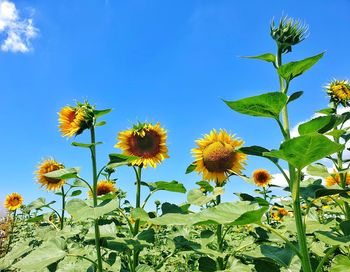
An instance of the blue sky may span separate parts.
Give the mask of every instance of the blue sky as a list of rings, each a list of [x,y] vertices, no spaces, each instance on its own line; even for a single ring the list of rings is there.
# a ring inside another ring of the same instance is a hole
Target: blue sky
[[[304,94],[299,101],[290,106],[291,125],[307,119],[317,110],[327,106],[327,99],[321,87],[333,78],[348,79],[350,67],[349,45],[350,1],[343,0],[305,1],[208,1],[160,1],[111,1],[84,1],[13,1],[17,10],[19,23],[30,18],[36,35],[27,36],[27,32],[20,33],[27,50],[13,52],[3,47],[0,53],[0,112],[3,121],[0,136],[2,154],[0,158],[1,176],[0,200],[13,191],[21,193],[27,203],[42,195],[51,200],[57,197],[39,188],[34,179],[35,166],[43,159],[51,156],[69,166],[81,166],[83,177],[90,178],[90,164],[88,151],[70,146],[71,141],[61,137],[58,130],[57,113],[61,107],[77,100],[87,99],[99,108],[113,108],[113,112],[105,117],[107,125],[97,129],[97,139],[105,144],[97,148],[100,167],[107,161],[108,153],[120,152],[114,148],[117,132],[130,127],[137,121],[160,122],[168,131],[169,159],[156,169],[145,169],[144,181],[175,180],[182,181],[189,190],[201,178],[195,174],[185,175],[184,171],[192,159],[190,151],[194,146],[194,141],[213,128],[224,128],[245,140],[245,145],[260,145],[269,148],[277,148],[282,139],[277,126],[272,120],[247,117],[231,111],[220,99],[233,100],[278,89],[276,73],[269,64],[238,57],[275,51],[275,45],[269,34],[270,19],[286,15],[302,19],[310,26],[310,36],[300,45],[296,46],[285,60],[300,59],[326,51],[325,57],[311,70],[293,82],[291,91],[304,90]],[[124,168],[117,171],[118,186],[128,192],[130,201],[134,199],[134,178],[132,169]],[[252,192],[254,188],[238,178],[233,178],[226,187],[225,201],[234,200],[233,192]],[[275,173],[276,169],[263,159],[249,158],[246,174],[250,175],[254,169],[264,167]],[[185,195],[170,193],[159,193],[152,200],[158,199],[178,203],[185,201]],[[0,42],[4,45],[10,30],[2,29],[0,16]],[[81,142],[87,140],[86,134],[75,139]]]

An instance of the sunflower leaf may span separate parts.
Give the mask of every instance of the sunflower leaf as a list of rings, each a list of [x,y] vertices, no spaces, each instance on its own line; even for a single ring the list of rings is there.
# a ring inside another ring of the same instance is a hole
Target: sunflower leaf
[[[281,145],[279,150],[273,150],[269,152],[263,152],[264,156],[269,156],[282,159],[288,162],[300,170],[306,166],[321,159],[344,149],[344,145],[338,144],[333,142],[323,135],[316,133],[311,133],[309,134],[303,135],[283,142]]]
[[[279,75],[289,82],[294,78],[302,74],[309,69],[315,64],[323,57],[324,53],[325,52],[322,53],[314,56],[298,61],[290,62],[283,65],[278,68],[278,71]]]
[[[263,54],[255,56],[242,56],[242,58],[256,59],[265,61],[275,63],[276,59],[276,56],[274,54],[270,53],[267,53]]]
[[[148,183],[148,187],[152,190],[150,191],[158,190],[162,190],[166,191],[182,193],[186,193],[186,189],[183,184],[178,182],[174,180],[170,182],[164,181],[159,181],[152,183]]]
[[[185,175],[186,174],[188,174],[194,171],[196,167],[196,166],[195,162],[191,163],[186,169]]]
[[[86,143],[72,142],[71,145],[73,146],[87,148],[92,148],[90,147],[94,146],[104,143],[102,142],[90,143]]]
[[[264,157],[276,163],[278,162],[278,160],[277,158],[269,157],[265,156],[264,153],[267,152],[271,151],[263,147],[254,145],[255,146],[243,147],[239,148],[238,151],[248,155],[250,155]]]
[[[272,92],[266,93],[261,95],[249,97],[235,101],[224,101],[231,109],[237,112],[248,115],[252,116],[265,117],[271,118],[278,119],[281,111],[286,104],[288,99],[287,95],[280,92]]]
[[[80,169],[77,167],[73,167],[75,168],[66,168],[57,170],[44,174],[45,177],[56,179],[62,179],[66,180],[67,179],[76,178]]]
[[[296,92],[295,92],[288,97],[288,99],[287,104],[297,99],[302,96],[303,92],[304,91],[298,91]]]
[[[94,116],[96,119],[102,116],[111,112],[113,110],[111,109],[106,109],[102,110],[94,110]]]

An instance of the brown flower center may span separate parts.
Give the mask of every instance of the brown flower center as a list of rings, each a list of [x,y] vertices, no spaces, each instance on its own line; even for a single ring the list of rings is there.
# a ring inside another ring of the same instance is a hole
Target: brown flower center
[[[98,186],[97,190],[97,194],[98,196],[107,194],[111,192],[112,192],[111,187],[112,186],[101,185],[103,186],[99,185],[101,186]]]
[[[20,199],[18,197],[14,197],[9,201],[11,206],[16,206],[20,203]]]
[[[151,131],[145,131],[145,134],[142,138],[142,136],[138,134],[134,134],[130,137],[129,142],[130,149],[131,153],[135,155],[140,157],[147,158],[153,157],[160,152],[160,145],[161,139],[159,134],[155,131],[149,130]]]
[[[219,142],[215,142],[211,144],[204,148],[203,153],[203,159],[205,167],[211,172],[224,172],[230,169],[231,169],[232,166],[235,159],[235,155],[234,148],[230,145],[225,143]]]
[[[257,181],[261,183],[265,183],[269,178],[269,174],[268,173],[264,171],[261,171],[257,173],[255,177]]]

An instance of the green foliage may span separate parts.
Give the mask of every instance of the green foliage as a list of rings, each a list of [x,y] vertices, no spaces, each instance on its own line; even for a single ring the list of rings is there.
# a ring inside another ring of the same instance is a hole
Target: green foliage
[[[286,105],[288,98],[285,94],[278,92],[273,92],[255,96],[235,101],[224,101],[231,109],[240,113],[252,116],[267,117],[277,119],[279,118],[279,115],[283,107]]]

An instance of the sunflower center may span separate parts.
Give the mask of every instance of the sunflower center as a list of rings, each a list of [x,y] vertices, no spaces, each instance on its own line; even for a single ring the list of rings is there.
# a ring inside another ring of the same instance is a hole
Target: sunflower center
[[[235,158],[235,154],[234,149],[231,145],[225,143],[219,142],[214,142],[206,147],[203,151],[203,159],[205,167],[211,172],[224,172],[228,170],[232,167]]]
[[[257,173],[256,178],[257,181],[261,183],[265,183],[269,178],[268,174],[266,172],[260,171],[262,172]]]
[[[155,131],[149,130],[151,131],[145,131],[145,135],[143,136],[136,134],[134,134],[130,137],[129,142],[130,149],[131,153],[137,156],[145,158],[152,157],[157,154],[159,153],[161,139],[159,134]]]
[[[98,196],[107,194],[111,192],[112,191],[110,187],[108,186],[99,186],[97,189],[97,194]]]
[[[17,197],[13,197],[10,201],[11,206],[16,206],[20,203],[20,199]]]

